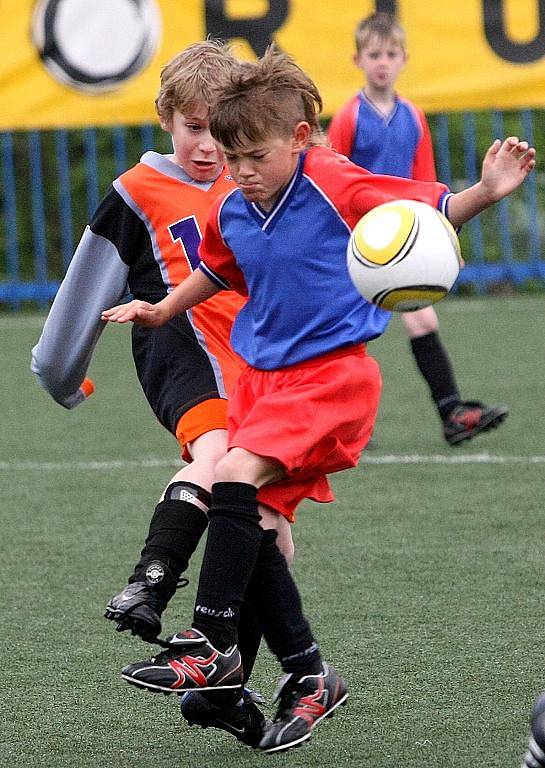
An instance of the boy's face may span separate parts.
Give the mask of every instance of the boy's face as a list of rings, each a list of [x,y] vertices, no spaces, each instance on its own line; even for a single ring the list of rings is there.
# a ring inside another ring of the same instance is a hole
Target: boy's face
[[[359,52],[354,55],[354,64],[364,72],[367,82],[374,89],[387,91],[392,90],[399,75],[406,63],[406,54],[403,48],[394,40],[381,40],[374,36]]]
[[[248,143],[239,148],[225,150],[225,157],[231,174],[247,200],[258,204],[265,210],[271,209],[292,177],[297,165],[299,155],[306,146],[310,135],[310,126],[305,122],[300,122],[291,136],[271,136],[258,143]]]
[[[207,108],[203,106],[192,110],[192,114],[184,115],[176,109],[169,124],[162,125],[163,129],[171,133],[174,151],[173,161],[181,167],[189,176],[198,181],[214,181],[220,173],[225,161],[222,149],[213,139],[209,130],[209,117]]]

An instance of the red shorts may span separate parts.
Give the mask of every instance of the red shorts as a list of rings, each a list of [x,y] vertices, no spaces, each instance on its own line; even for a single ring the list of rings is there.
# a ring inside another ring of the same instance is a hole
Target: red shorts
[[[293,523],[296,505],[304,498],[326,503],[334,499],[326,474],[356,466],[362,450],[371,437],[378,409],[382,382],[378,364],[372,357],[367,356],[364,345],[355,345],[280,370],[264,371],[248,367],[241,373],[228,407],[228,448],[240,447],[258,455],[275,459],[283,465],[287,474],[286,480],[261,487],[258,496],[259,501],[275,509]]]

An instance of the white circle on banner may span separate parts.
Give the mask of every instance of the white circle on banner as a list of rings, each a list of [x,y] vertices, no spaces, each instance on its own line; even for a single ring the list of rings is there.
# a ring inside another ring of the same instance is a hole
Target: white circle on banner
[[[96,92],[111,90],[140,73],[149,62],[158,47],[161,37],[160,11],[155,0],[40,0],[35,7],[32,23],[33,40],[45,66],[54,77],[62,83],[81,90]]]

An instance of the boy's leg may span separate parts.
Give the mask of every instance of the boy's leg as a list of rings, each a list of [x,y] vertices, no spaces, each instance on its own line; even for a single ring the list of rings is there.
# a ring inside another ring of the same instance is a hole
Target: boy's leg
[[[139,560],[126,586],[120,593],[111,598],[106,608],[105,617],[116,622],[118,631],[128,630],[148,641],[154,641],[161,632],[161,615],[177,588],[181,575],[187,568],[190,560],[208,524],[207,514],[210,503],[210,494],[203,488],[189,481],[177,480],[178,474],[166,489],[164,497],[157,506],[151,521],[147,538]]]
[[[269,724],[257,704],[262,703],[260,695],[245,688],[242,695],[238,692],[227,692],[222,694],[215,691],[204,692],[194,691],[186,693],[181,699],[181,714],[190,725],[199,725],[204,728],[213,727],[229,732],[239,740],[257,748]],[[262,636],[261,624],[256,617],[256,609],[251,606],[248,591],[241,605],[238,629],[238,642],[243,668],[243,681],[246,686],[252,673]],[[275,514],[278,531],[278,545],[289,566],[292,562],[294,550],[290,524],[285,517]],[[258,595],[256,600],[252,596],[252,603],[262,606]],[[260,506],[259,511],[263,518],[264,512]]]
[[[185,315],[178,315],[160,328],[145,328],[134,323],[132,330],[133,356],[139,380],[147,400],[159,422],[177,438],[184,458],[190,463],[176,474],[154,513],[141,557],[126,587],[108,603],[105,616],[116,622],[119,630],[128,629],[148,640],[156,639],[161,630],[160,617],[207,525],[207,513],[210,502],[209,494],[216,464],[227,450],[227,402],[224,389],[234,381],[240,369],[240,360],[226,350],[211,360],[208,349]],[[189,484],[186,489],[176,486],[177,482]],[[219,329],[220,336],[229,332]]]
[[[409,335],[412,352],[419,370],[428,385],[433,400],[443,425],[443,433],[446,441],[452,445],[474,437],[481,432],[486,431],[499,425],[509,413],[506,406],[489,406],[479,401],[462,401],[449,355],[439,336],[439,325],[434,307],[427,307],[416,312],[403,314],[403,321]]]
[[[172,636],[168,641],[171,647],[167,651],[148,661],[131,665],[123,669],[122,676],[129,682],[148,689],[169,692],[215,688],[229,690],[241,687],[243,681],[241,657],[236,642],[240,608],[259,550],[263,533],[258,512],[257,489],[254,485],[243,482],[223,482],[213,485],[208,535],[201,571],[194,614],[193,629]]]
[[[210,488],[216,464],[226,454],[227,434],[224,428],[206,429],[214,425],[210,411],[202,409],[195,435],[191,441],[180,440],[182,450],[187,458],[193,459],[173,477],[153,515],[144,548],[126,587],[109,601],[105,614],[106,618],[116,621],[118,630],[130,630],[144,639],[153,641],[161,632],[161,614],[175,591],[180,579],[208,524],[208,512],[210,505]],[[179,426],[185,426],[187,417],[191,418],[191,411],[179,421]],[[217,424],[222,423],[221,413]]]
[[[276,530],[264,530],[258,525],[257,488],[247,483],[226,482],[213,485],[208,537],[194,616],[193,629],[173,636],[170,649],[156,657],[124,668],[122,675],[128,681],[140,687],[163,692],[214,688],[220,691],[242,685],[241,660],[236,648],[236,623],[243,594],[247,592],[252,607],[258,612],[266,640],[287,674],[280,695],[280,704],[274,724],[264,737],[259,747],[267,751],[282,751],[309,739],[314,726],[346,700],[348,694],[344,683],[334,670],[322,664],[320,653],[302,609],[301,600],[285,559],[276,546]]]
[[[190,691],[180,698],[180,707],[182,716],[189,724],[207,728],[211,727],[226,731],[242,742],[256,749],[270,724],[257,704],[263,703],[261,696],[246,688],[242,692],[238,690],[225,692],[209,691]],[[238,630],[238,641],[243,671],[243,684],[247,684],[255,663],[262,637],[261,626],[246,596],[240,607],[240,616]]]
[[[208,664],[206,673],[198,676],[198,680],[181,678],[170,664],[169,651],[159,662],[164,664],[162,674],[156,661],[153,667],[137,664],[124,669],[124,676],[128,681],[158,690],[180,690],[215,687],[220,680],[224,687],[233,687],[225,682],[225,677],[238,677],[242,683],[242,671],[239,651],[232,653],[232,648],[236,646],[240,607],[258,556],[263,535],[257,501],[257,486],[283,478],[283,469],[278,462],[257,456],[241,449],[234,448],[217,466],[218,476],[227,481],[214,483],[207,541],[200,576],[193,621],[194,631],[172,636],[171,643],[182,656],[187,647],[188,653],[199,654],[202,659],[219,659]],[[230,480],[240,475],[244,481]],[[255,485],[245,480],[254,480]]]
[[[280,752],[302,743],[310,738],[312,730],[324,717],[329,716],[339,705],[344,704],[348,696],[346,684],[333,668],[322,662],[318,646],[313,636],[309,625],[303,614],[300,596],[285,559],[276,545],[276,530],[265,530],[257,562],[248,587],[247,599],[260,619],[269,648],[278,658],[286,675],[277,696],[279,703],[273,725],[267,731],[260,743],[260,748],[268,752]]]

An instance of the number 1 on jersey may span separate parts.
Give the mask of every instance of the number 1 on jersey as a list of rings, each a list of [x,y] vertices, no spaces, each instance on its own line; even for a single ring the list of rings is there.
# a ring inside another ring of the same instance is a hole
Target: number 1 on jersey
[[[198,249],[202,238],[195,216],[189,216],[169,226],[169,231],[174,242],[179,240],[191,269],[193,271],[198,267],[200,260],[198,253]]]

